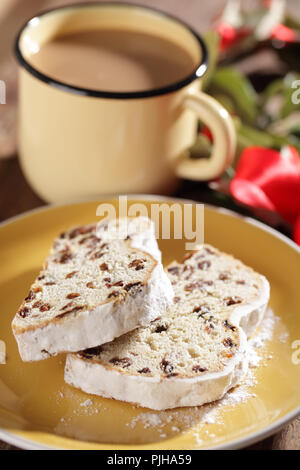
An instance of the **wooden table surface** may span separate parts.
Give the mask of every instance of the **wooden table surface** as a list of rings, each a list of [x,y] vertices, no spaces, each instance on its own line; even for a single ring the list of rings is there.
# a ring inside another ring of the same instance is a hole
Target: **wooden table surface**
[[[5,160],[0,160],[0,222],[31,209],[41,206],[45,204],[31,189],[24,178],[16,157]],[[137,0],[140,4],[144,4],[158,8],[176,15],[191,25],[200,32],[208,28],[211,20],[221,6],[225,2],[222,0],[210,0],[206,2],[202,2],[199,0]],[[300,417],[274,436],[268,438],[247,449],[295,449],[300,450]],[[22,1],[22,9],[16,7],[15,18],[8,33],[9,38],[7,47],[10,47],[10,42],[15,34],[14,28],[18,28],[25,20],[26,16],[30,16],[35,12],[46,6],[73,3],[69,0],[49,0],[37,2],[36,0],[27,0],[27,15],[25,14],[23,9],[26,2]],[[202,196],[203,186],[199,187],[192,185],[192,192],[197,200],[206,200]],[[0,450],[14,450],[14,447],[0,441]],[[291,0],[287,3],[297,12],[297,4],[298,0]],[[181,196],[187,195],[183,190]],[[191,191],[188,190],[188,195],[191,197]],[[20,0],[13,0],[16,4]],[[298,4],[299,14],[300,14],[299,2]],[[1,67],[0,69],[0,80],[1,78]]]

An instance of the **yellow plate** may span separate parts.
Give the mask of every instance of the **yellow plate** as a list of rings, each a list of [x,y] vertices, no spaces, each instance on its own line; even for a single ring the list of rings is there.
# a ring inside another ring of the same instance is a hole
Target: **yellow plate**
[[[259,440],[273,432],[300,413],[300,366],[292,362],[292,342],[300,339],[300,317],[299,313],[300,297],[300,251],[295,244],[262,224],[237,216],[230,212],[210,207],[205,208],[205,240],[222,250],[233,254],[266,276],[271,284],[271,306],[277,317],[273,339],[266,344],[262,352],[269,360],[255,370],[256,385],[251,390],[255,395],[234,406],[227,404],[219,413],[219,418],[214,423],[206,424],[201,419],[201,409],[189,408],[157,413],[125,403],[87,395],[66,385],[63,380],[64,357],[58,357],[36,363],[22,363],[18,355],[16,344],[11,332],[10,324],[16,310],[40,268],[54,237],[69,226],[97,221],[96,208],[99,202],[86,202],[34,211],[0,225],[0,339],[7,344],[7,364],[0,366],[0,438],[23,448],[114,449],[187,449],[210,448],[238,448]],[[184,240],[159,241],[165,264],[175,258],[180,259],[184,253]],[[138,198],[150,208],[151,197]],[[175,200],[160,198],[170,204]],[[119,202],[113,201],[116,208]]]

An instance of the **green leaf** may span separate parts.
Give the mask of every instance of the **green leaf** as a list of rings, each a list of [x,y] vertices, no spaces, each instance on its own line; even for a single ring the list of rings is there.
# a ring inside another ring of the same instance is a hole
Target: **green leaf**
[[[251,146],[260,146],[280,150],[283,146],[288,145],[293,145],[300,152],[300,139],[293,135],[285,136],[280,136],[273,134],[269,132],[259,130],[247,125],[240,124],[237,135],[238,145],[238,149],[240,153],[244,148]]]
[[[276,96],[280,97],[282,102],[279,108],[279,112],[272,116],[273,119],[278,118],[282,119],[287,117],[291,114],[295,112],[300,110],[300,104],[294,104],[292,100],[292,96],[296,89],[291,86],[295,80],[299,80],[299,75],[291,72],[286,75],[283,79],[279,79],[272,82],[266,89],[262,95],[262,106],[265,108],[272,99],[276,99]]]
[[[207,158],[210,156],[211,152],[211,144],[209,140],[206,136],[202,134],[198,134],[196,141],[190,149],[190,157],[193,158]]]
[[[300,32],[300,21],[295,17],[290,16],[287,12],[285,20],[285,26],[290,27],[288,28],[299,30]]]
[[[258,97],[254,89],[249,80],[232,67],[219,67],[215,72],[212,78],[211,83],[210,92],[214,95],[218,93],[223,93],[229,96],[233,100],[237,114],[239,114],[241,118],[250,124],[256,124],[259,115],[258,104]]]
[[[235,114],[235,105],[233,100],[229,95],[222,93],[215,92],[213,96],[218,102],[224,106],[227,111],[231,114]]]
[[[219,56],[219,44],[220,38],[218,33],[214,31],[207,31],[203,36],[204,41],[206,45],[208,52],[209,61],[207,70],[203,78],[202,82],[202,86],[203,90],[207,88],[215,71]]]

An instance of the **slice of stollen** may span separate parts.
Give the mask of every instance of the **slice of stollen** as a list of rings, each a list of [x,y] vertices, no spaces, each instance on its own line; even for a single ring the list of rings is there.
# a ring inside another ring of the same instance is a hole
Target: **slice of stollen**
[[[159,315],[164,313],[173,296],[172,286],[159,260],[160,255],[155,238],[153,223],[148,219],[137,219],[127,226],[124,222],[120,222],[122,230],[116,231],[114,221],[74,228],[62,234],[57,238],[41,272],[31,287],[28,295],[23,302],[12,323],[13,332],[17,341],[22,360],[27,361],[40,360],[62,352],[77,351],[107,342],[139,326],[148,324]],[[153,251],[154,256],[143,250]]]
[[[65,381],[89,393],[130,402],[153,409],[159,410],[177,407],[199,405],[219,399],[241,380],[248,367],[247,350],[247,336],[253,333],[264,313],[269,299],[269,284],[266,278],[232,257],[223,253],[208,245],[203,245],[197,251],[188,255],[182,264],[174,263],[168,267],[167,271],[174,288],[174,303],[165,316],[157,319],[148,326],[137,329],[107,344],[78,353],[68,355],[65,370]]]

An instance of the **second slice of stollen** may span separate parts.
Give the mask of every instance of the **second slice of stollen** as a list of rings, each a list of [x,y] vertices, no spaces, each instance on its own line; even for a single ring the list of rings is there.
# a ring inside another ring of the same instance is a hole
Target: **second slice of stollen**
[[[182,264],[174,263],[168,267],[167,271],[174,288],[174,303],[165,316],[157,319],[148,326],[139,328],[97,348],[89,349],[80,353],[67,355],[64,381],[89,393],[130,402],[149,408],[158,410],[186,406],[197,406],[219,399],[230,389],[240,382],[248,366],[247,349],[247,336],[252,335],[262,318],[269,299],[269,284],[265,277],[259,274],[239,261],[209,245],[203,245],[198,251],[187,256]]]

